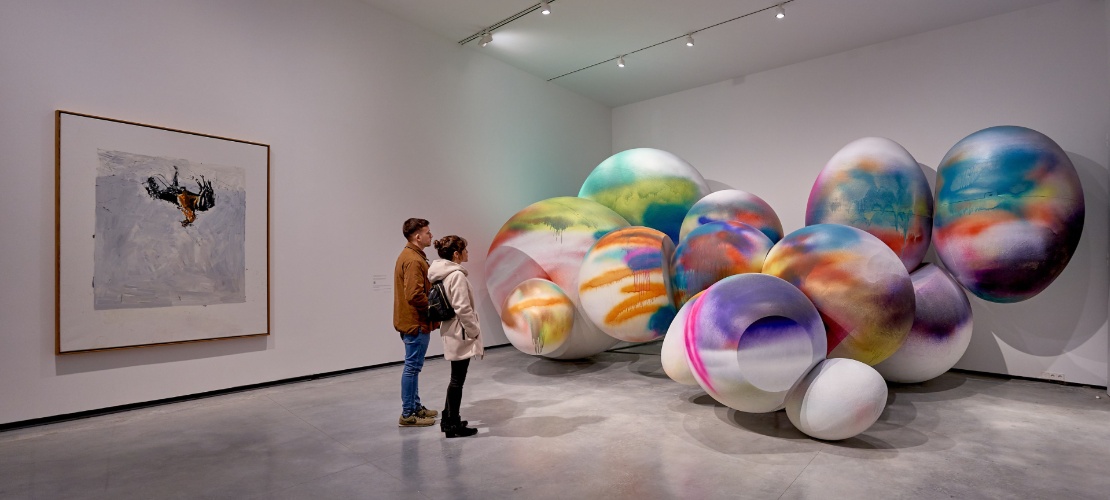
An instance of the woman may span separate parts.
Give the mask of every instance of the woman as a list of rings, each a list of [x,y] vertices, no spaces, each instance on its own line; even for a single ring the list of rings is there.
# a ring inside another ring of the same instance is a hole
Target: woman
[[[448,299],[457,316],[442,322],[440,333],[444,343],[444,357],[451,362],[451,373],[444,410],[441,419],[441,429],[448,438],[472,436],[477,433],[477,429],[467,427],[467,422],[461,419],[459,412],[464,384],[470,360],[474,356],[484,357],[479,320],[474,304],[473,296],[467,276],[467,271],[461,264],[468,261],[467,241],[455,234],[437,240],[434,245],[441,260],[432,261],[428,275],[431,282],[442,281]]]

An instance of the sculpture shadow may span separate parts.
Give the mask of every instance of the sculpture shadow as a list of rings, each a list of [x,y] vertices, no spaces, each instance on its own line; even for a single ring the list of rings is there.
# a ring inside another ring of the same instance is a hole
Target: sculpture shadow
[[[964,399],[980,393],[982,389],[974,387],[975,384],[969,384],[969,375],[962,372],[949,371],[933,379],[917,383],[907,383],[887,382],[888,390],[888,400],[897,395],[905,397],[911,400],[921,400],[938,401]],[[996,384],[988,382],[988,387]]]
[[[670,381],[670,378],[663,369],[659,356],[646,356],[637,363],[630,363],[628,369],[635,374],[650,378]]]
[[[583,426],[604,421],[608,417],[590,416],[571,417],[547,416],[522,416],[524,409],[533,410],[562,403],[558,400],[532,400],[521,402],[505,398],[498,398],[475,401],[463,407],[460,413],[472,422],[470,426],[476,428],[488,428],[490,432],[482,432],[476,437],[557,437],[573,433]]]
[[[699,406],[703,406],[721,408],[727,408],[726,406],[718,401],[710,395],[702,393],[687,399],[689,402]]]
[[[529,374],[538,376],[555,378],[575,376],[603,371],[613,365],[613,360],[600,359],[591,358],[572,360],[559,360],[547,358],[539,358],[528,366],[526,370]]]
[[[524,438],[533,437],[552,438],[567,435],[575,432],[585,425],[601,423],[608,417],[588,416],[573,417],[543,416],[519,417],[498,425],[489,427],[489,432],[479,433],[477,437],[509,437]],[[476,425],[478,429],[486,425]]]
[[[1107,187],[1107,169],[1085,156],[1067,152],[1080,178],[1084,194],[1085,218],[1081,239],[1068,265],[1048,288],[1026,301],[1010,304],[988,302],[970,294],[974,317],[974,331],[968,351],[976,357],[975,369],[1000,373],[1009,373],[999,342],[1026,354],[1043,357],[1058,356],[1072,351],[1086,343],[1106,325],[1110,285],[1105,278],[1107,274],[1106,250],[1109,244],[1110,210]],[[1090,373],[1084,378],[1099,379],[1104,375]]]
[[[532,400],[521,402],[506,398],[495,398],[474,401],[465,405],[459,413],[466,419],[479,421],[483,424],[500,424],[518,417],[523,414],[523,408],[531,409],[542,408],[559,404],[561,400]]]

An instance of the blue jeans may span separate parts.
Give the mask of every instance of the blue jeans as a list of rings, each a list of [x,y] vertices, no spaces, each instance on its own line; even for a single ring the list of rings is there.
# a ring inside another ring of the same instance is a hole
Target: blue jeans
[[[416,334],[401,334],[402,339],[405,345],[405,354],[404,367],[401,382],[402,416],[407,417],[415,413],[421,408],[421,404],[418,392],[418,377],[424,363],[426,353],[430,340],[430,334],[421,331]]]

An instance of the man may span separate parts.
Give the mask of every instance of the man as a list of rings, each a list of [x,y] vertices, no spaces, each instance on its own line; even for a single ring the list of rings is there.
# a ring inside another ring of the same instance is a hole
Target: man
[[[429,343],[431,330],[438,328],[438,324],[434,324],[428,320],[428,293],[432,286],[426,275],[430,266],[423,250],[431,245],[432,239],[428,221],[424,219],[410,218],[403,223],[402,231],[408,242],[396,261],[394,277],[394,325],[405,345],[405,359],[401,383],[402,409],[399,425],[403,427],[420,427],[433,425],[438,412],[422,407],[418,393],[418,375],[422,368]]]

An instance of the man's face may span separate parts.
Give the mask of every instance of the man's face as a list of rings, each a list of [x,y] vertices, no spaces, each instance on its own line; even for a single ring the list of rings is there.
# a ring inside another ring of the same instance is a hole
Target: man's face
[[[432,234],[430,230],[430,226],[426,226],[418,231],[415,236],[415,243],[419,248],[423,249],[431,246],[432,240]]]

